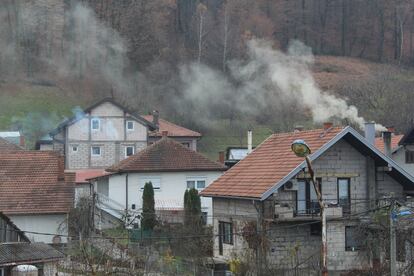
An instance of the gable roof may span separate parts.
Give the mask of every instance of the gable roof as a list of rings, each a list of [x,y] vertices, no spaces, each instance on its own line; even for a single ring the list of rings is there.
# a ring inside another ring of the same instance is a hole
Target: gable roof
[[[152,145],[133,155],[106,170],[110,172],[165,172],[188,171],[222,171],[227,170],[225,166],[219,163],[210,160],[206,157],[194,151],[167,137],[164,137]]]
[[[156,130],[150,132],[148,136],[155,137],[162,137],[162,133],[163,131],[167,131],[168,133],[168,137],[199,137],[203,136],[200,133],[186,128],[160,118],[159,119],[159,128]],[[149,121],[153,122],[153,115],[144,115],[142,117]]]
[[[156,126],[151,122],[145,119],[135,112],[117,102],[112,98],[103,98],[103,99],[91,105],[83,110],[85,114],[90,112],[95,108],[100,105],[108,102],[118,107],[123,110],[130,115],[139,122],[149,127],[150,129],[155,130]],[[83,116],[74,116],[70,118],[65,120],[61,123],[53,130],[49,133],[52,137],[58,133],[66,127],[80,120]]]
[[[65,255],[51,246],[44,243],[23,243],[6,243],[0,244],[0,266],[13,266],[21,264],[30,264],[43,263],[57,261],[65,257]]]
[[[66,182],[62,179],[63,173],[63,167],[60,166],[62,157],[55,152],[49,151],[19,151],[11,153],[0,153],[0,211],[6,214],[36,214],[67,213],[73,205],[74,191],[74,185],[69,180]]]
[[[414,178],[408,173],[398,166],[393,160],[386,156],[371,144],[355,130],[349,126],[344,128],[332,128],[328,130],[321,129],[289,133],[275,134],[271,136],[266,140],[249,155],[201,192],[201,195],[215,197],[234,197],[264,200],[274,193],[280,187],[306,167],[306,164],[303,158],[296,157],[291,150],[291,143],[297,139],[304,139],[313,151],[309,158],[314,161],[338,141],[344,139],[363,154],[371,157],[376,161],[378,165],[387,166],[394,168],[388,173],[406,188],[414,189]]]
[[[7,139],[0,138],[0,153],[3,152],[19,151],[23,150],[23,148],[11,142],[6,140]]]
[[[392,135],[391,138],[391,149],[392,151],[396,149],[398,146],[401,139],[402,139],[404,135]],[[382,137],[378,137],[376,138],[375,139],[375,147],[381,151],[383,154],[385,151],[384,141]]]

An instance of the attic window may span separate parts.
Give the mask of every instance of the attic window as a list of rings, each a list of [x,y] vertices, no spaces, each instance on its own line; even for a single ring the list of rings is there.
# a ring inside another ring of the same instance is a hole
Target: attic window
[[[134,122],[132,121],[126,121],[127,130],[129,131],[133,131],[134,129]]]
[[[126,157],[130,156],[134,154],[134,146],[126,146],[125,149],[125,155]]]
[[[410,163],[410,164],[414,163],[414,151],[407,150],[405,153],[405,161],[406,163]]]
[[[99,130],[100,128],[100,120],[96,118],[95,118],[91,120],[91,129],[94,130]]]

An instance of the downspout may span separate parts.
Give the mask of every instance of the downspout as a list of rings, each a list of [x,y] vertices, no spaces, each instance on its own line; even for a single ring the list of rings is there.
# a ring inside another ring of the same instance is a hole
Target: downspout
[[[128,205],[129,207],[128,202],[128,181],[129,175],[130,174],[126,173],[126,195],[125,199],[126,201],[125,216],[125,223],[127,222],[128,218]]]

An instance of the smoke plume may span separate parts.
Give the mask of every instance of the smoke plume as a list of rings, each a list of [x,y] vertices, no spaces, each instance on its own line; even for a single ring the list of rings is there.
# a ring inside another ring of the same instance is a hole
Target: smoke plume
[[[265,110],[274,99],[283,102],[290,101],[302,109],[309,111],[314,122],[320,123],[334,119],[348,119],[363,129],[365,121],[358,113],[358,109],[354,105],[349,105],[346,101],[320,89],[313,78],[310,68],[314,61],[311,49],[298,41],[292,41],[286,53],[273,49],[269,41],[253,39],[247,43],[247,59],[243,61],[234,60],[229,63],[230,76],[226,77],[222,73],[204,65],[194,64],[182,66],[181,71],[181,78],[184,85],[184,97],[198,107],[197,112],[214,116],[215,106],[222,104],[235,108],[245,114],[257,115],[258,112]],[[377,129],[382,130],[383,126],[377,125]]]

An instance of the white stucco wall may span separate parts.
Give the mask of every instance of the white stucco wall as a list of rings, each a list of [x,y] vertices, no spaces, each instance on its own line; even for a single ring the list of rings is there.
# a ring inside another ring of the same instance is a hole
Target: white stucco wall
[[[392,154],[392,159],[397,162],[399,166],[412,175],[414,175],[414,163],[406,163],[405,156],[406,149],[412,151],[414,151],[414,146],[408,145],[407,146],[399,148],[396,152]]]
[[[23,231],[35,232],[44,233],[50,233],[64,235],[68,234],[66,225],[65,225],[67,214],[46,214],[44,215],[8,215],[9,217],[16,226]],[[24,233],[34,242],[39,242],[52,243],[54,235],[44,235],[29,233]],[[67,242],[67,238],[62,236],[62,242]]]
[[[183,208],[183,200],[185,191],[187,188],[187,180],[195,178],[206,181],[206,187],[219,177],[223,172],[175,172],[153,173],[130,173],[128,177],[128,207],[131,211],[134,203],[138,211],[142,206],[142,188],[146,181],[160,179],[160,189],[154,191],[155,204],[157,209]],[[114,175],[109,177],[109,184],[108,197],[113,200],[126,207],[126,174],[122,174],[120,175]],[[208,223],[212,223],[211,217],[212,213],[212,203],[211,198],[206,198],[202,197],[201,199],[202,211],[208,213]],[[95,184],[95,191],[97,188]]]

